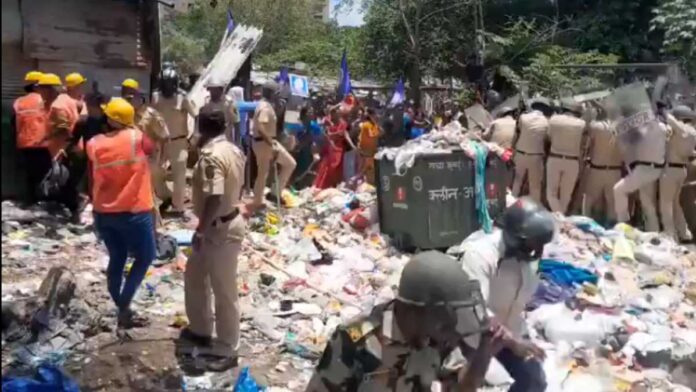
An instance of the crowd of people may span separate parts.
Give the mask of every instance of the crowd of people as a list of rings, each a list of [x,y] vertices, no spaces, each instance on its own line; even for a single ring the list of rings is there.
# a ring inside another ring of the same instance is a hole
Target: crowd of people
[[[376,106],[350,95],[324,107],[304,106],[299,109],[301,127],[287,127],[283,120],[284,106],[276,82],[253,89],[254,109],[245,115],[237,98],[239,90],[218,81],[208,81],[206,103],[199,109],[188,99],[173,68],[165,67],[150,103],[136,80],[124,79],[119,98],[83,90],[87,79],[75,72],[62,79],[55,74],[32,71],[25,76],[25,95],[15,101],[13,115],[18,153],[26,170],[30,204],[48,196],[67,208],[76,222],[87,199],[93,204],[95,228],[108,251],[107,288],[118,310],[118,328],[123,329],[147,325],[147,319],[133,311],[130,304],[156,254],[157,225],[162,216],[182,217],[186,208],[188,166],[192,166],[191,207],[198,221],[185,274],[185,301],[189,324],[180,337],[209,355],[208,369],[221,370],[236,366],[240,337],[240,309],[236,283],[238,258],[246,228],[245,219],[266,206],[266,199],[282,203],[282,190],[313,171],[312,186],[321,190],[358,177],[375,183],[375,155],[380,146],[398,146],[427,132],[461,132],[512,151],[515,175],[511,187],[515,197],[530,193],[505,211],[501,228],[487,234],[479,233],[474,252],[465,255],[464,269],[452,259],[434,251],[416,255],[404,269],[396,301],[379,306],[367,317],[335,330],[307,390],[355,390],[384,382],[396,390],[421,390],[442,376],[436,371],[456,350],[461,366],[448,380],[464,391],[479,388],[491,358],[495,356],[516,381],[512,390],[536,391],[545,389],[542,367],[543,351],[521,337],[521,312],[536,288],[531,262],[538,260],[554,232],[553,218],[541,205],[546,201],[553,212],[566,213],[573,209],[574,195],[581,194],[581,209],[587,214],[604,198],[607,220],[625,222],[630,219],[628,195],[638,189],[647,231],[659,231],[655,194],[658,186],[663,229],[676,239],[691,240],[679,202],[679,192],[696,147],[695,112],[687,106],[660,109],[657,122],[624,145],[616,129],[616,109],[606,102],[592,104],[562,103],[559,108],[539,97],[520,107],[498,107],[490,126],[469,126],[464,115],[452,110],[428,116],[412,105]],[[516,292],[511,292],[509,282],[520,280],[526,283]],[[135,260],[124,280],[124,271],[129,254]],[[245,184],[254,191],[249,200],[242,198]],[[256,167],[255,182],[245,168]],[[211,294],[216,298],[213,316]],[[217,338],[213,345],[213,324]]]

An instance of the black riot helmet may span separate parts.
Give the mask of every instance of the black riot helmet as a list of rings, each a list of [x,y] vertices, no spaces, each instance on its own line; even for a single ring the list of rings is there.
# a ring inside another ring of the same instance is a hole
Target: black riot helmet
[[[160,79],[160,89],[163,96],[169,98],[175,95],[178,90],[179,82],[179,76],[173,64],[169,63],[165,63],[161,72]]]
[[[552,215],[535,201],[527,197],[519,199],[504,212],[502,221],[503,231],[503,236],[506,252],[506,256],[516,257],[521,261],[531,262],[540,258],[543,252],[544,246],[552,240],[555,229],[554,221]]]
[[[262,97],[268,101],[273,102],[276,98],[279,91],[279,87],[278,84],[272,81],[263,84],[261,89]]]
[[[487,316],[484,299],[481,293],[479,281],[471,279],[456,260],[440,252],[433,251],[416,254],[405,266],[401,276],[396,300],[408,305],[429,309],[436,308],[446,308],[451,320],[451,327],[461,337],[481,332],[487,328]]]

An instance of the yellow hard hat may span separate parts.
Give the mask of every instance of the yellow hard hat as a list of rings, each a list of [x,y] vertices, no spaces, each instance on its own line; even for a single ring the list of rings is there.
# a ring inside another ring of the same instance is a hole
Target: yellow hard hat
[[[66,76],[65,77],[65,83],[67,87],[74,87],[79,85],[87,81],[87,79],[83,77],[80,73],[71,73]]]
[[[43,73],[38,71],[31,71],[26,74],[24,79],[26,83],[33,84],[38,83],[41,78],[43,75]]]
[[[107,118],[126,126],[134,126],[135,109],[128,101],[122,98],[112,98],[106,105],[102,105],[102,108]]]
[[[40,86],[61,86],[62,84],[60,77],[58,75],[51,73],[44,73],[40,78],[38,82],[39,87]]]
[[[129,78],[127,79],[125,79],[122,83],[122,87],[130,88],[135,89],[139,89],[139,84],[136,80]]]

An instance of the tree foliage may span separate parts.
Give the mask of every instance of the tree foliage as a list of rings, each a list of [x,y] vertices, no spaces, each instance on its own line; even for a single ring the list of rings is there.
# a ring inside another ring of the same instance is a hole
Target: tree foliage
[[[696,75],[696,45],[694,41],[696,38],[696,0],[663,0],[658,7],[653,10],[654,16],[651,22],[651,30],[655,30],[662,31],[664,37],[662,50],[666,55],[676,57],[692,75]]]

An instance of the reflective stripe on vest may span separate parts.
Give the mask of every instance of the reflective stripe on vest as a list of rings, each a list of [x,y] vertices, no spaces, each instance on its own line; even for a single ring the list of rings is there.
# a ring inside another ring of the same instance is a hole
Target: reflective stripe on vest
[[[143,133],[135,128],[129,128],[112,135],[103,134],[95,136],[87,143],[87,152],[92,164],[93,180],[93,202],[95,211],[101,213],[131,212],[135,213],[148,211],[153,208],[151,179],[146,155],[142,149]]]
[[[43,101],[41,97],[38,93],[30,93],[25,96],[19,98],[14,102],[13,107],[15,113],[17,133],[16,144],[17,148],[22,148],[39,147],[45,145],[43,141],[46,135],[47,113],[43,106]]]

